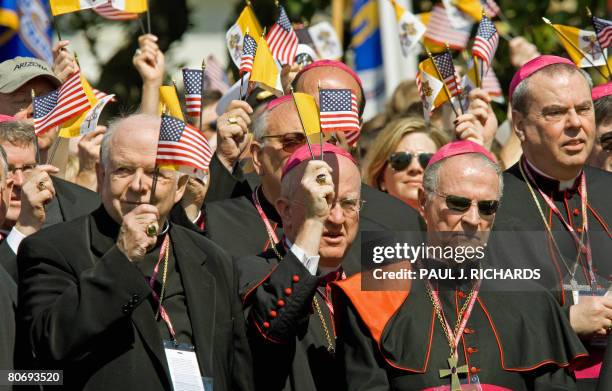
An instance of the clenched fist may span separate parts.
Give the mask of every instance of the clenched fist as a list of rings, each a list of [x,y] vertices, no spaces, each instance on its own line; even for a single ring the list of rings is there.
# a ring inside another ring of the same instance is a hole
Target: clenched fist
[[[55,195],[55,190],[50,175],[59,172],[59,169],[51,165],[40,165],[33,169],[27,180],[23,184],[21,190],[21,208],[19,216],[15,226],[18,231],[27,236],[37,232],[43,225],[46,219],[45,205],[51,201]]]
[[[158,209],[154,206],[149,204],[140,204],[124,216],[117,240],[117,246],[122,253],[132,262],[137,262],[141,261],[149,249],[154,248],[158,237],[147,235],[147,227],[152,224],[157,228],[156,231],[159,231],[158,221],[159,217]]]

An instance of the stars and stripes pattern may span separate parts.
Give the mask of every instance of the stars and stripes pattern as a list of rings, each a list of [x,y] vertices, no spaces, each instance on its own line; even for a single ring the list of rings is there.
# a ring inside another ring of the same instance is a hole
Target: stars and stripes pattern
[[[202,101],[203,87],[202,70],[194,69],[186,69],[188,68],[182,70],[185,96],[185,106],[187,115],[191,117],[199,117],[201,109]]]
[[[298,45],[298,38],[285,11],[284,7],[279,6],[279,15],[277,20],[270,30],[266,37],[266,41],[273,56],[275,58],[282,64],[292,65],[294,63]]]
[[[597,35],[598,40],[602,49],[608,48],[612,43],[612,22],[601,18],[593,17],[592,19],[594,28]]]
[[[159,139],[156,158],[156,165],[172,165],[187,166],[202,170],[208,170],[213,152],[205,136],[198,130],[192,126],[174,117],[166,115],[162,115]]]
[[[489,18],[485,16],[483,16],[477,31],[472,49],[472,55],[480,59],[487,65],[486,69],[491,66],[499,41],[499,35],[495,26]]]
[[[239,71],[241,76],[245,73],[249,73],[252,71],[253,63],[257,48],[257,44],[254,38],[252,38],[248,33],[244,35],[243,47],[240,64]]]
[[[59,89],[33,99],[33,113],[35,132],[37,136],[57,126],[86,111],[91,108],[89,101],[82,84],[80,70],[77,70],[61,85]]]
[[[320,119],[321,129],[324,133],[335,132],[360,132],[360,127],[357,100],[356,95],[349,89],[321,89],[319,92],[320,114]]]
[[[441,5],[435,5],[431,14],[424,37],[432,41],[442,45],[448,43],[449,46],[454,49],[462,50],[466,48],[470,37],[470,31],[466,29],[457,29],[453,27],[443,6]]]
[[[118,20],[122,21],[129,20],[134,20],[139,18],[139,14],[127,12],[117,9],[112,6],[111,0],[108,1],[108,2],[100,6],[93,8],[94,11],[99,15],[107,19],[112,20]]]
[[[455,96],[459,94],[459,86],[457,80],[457,74],[456,74],[451,54],[448,51],[439,55],[433,56],[433,60],[438,70],[443,81],[449,89],[451,96]]]
[[[108,96],[108,94],[102,91],[92,87],[92,91],[95,97],[98,101]],[[110,102],[115,102],[117,101],[115,97],[111,98]]]
[[[215,90],[221,92],[223,95],[229,88],[229,82],[226,74],[219,61],[215,56],[209,55],[206,60],[205,79],[207,81],[209,90]]]

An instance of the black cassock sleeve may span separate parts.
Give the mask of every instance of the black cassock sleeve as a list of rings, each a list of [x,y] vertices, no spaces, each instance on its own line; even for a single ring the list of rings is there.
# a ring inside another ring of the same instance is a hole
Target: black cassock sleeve
[[[209,180],[210,184],[205,197],[205,202],[212,202],[241,196],[250,194],[249,186],[245,178],[240,164],[236,164],[232,173],[230,173],[220,161],[215,152],[212,157],[209,170],[210,174]]]
[[[345,384],[346,390],[381,391],[387,391],[391,389],[389,383],[383,360],[378,353],[378,347],[367,328],[358,316],[356,311],[349,301],[339,290],[334,290],[334,307],[336,315],[336,327],[338,331],[337,352],[340,368],[346,380]]]

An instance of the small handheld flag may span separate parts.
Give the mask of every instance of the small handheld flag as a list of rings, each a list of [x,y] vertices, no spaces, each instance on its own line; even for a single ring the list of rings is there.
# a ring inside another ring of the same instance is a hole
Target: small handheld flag
[[[282,64],[293,65],[298,45],[298,38],[285,11],[284,7],[279,6],[279,16],[267,35],[266,40],[273,56]]]
[[[321,89],[319,92],[320,116],[321,129],[324,133],[337,132],[360,132],[360,127],[356,95],[349,89]]]
[[[186,68],[182,70],[185,96],[185,102],[186,114],[191,117],[199,117],[200,115],[202,102],[203,86],[204,81],[202,79],[204,71],[200,69],[188,69]]]
[[[171,165],[187,166],[206,171],[208,169],[213,152],[209,145],[208,141],[202,133],[192,126],[174,117],[166,115],[162,115],[162,120],[156,158],[156,166]]]

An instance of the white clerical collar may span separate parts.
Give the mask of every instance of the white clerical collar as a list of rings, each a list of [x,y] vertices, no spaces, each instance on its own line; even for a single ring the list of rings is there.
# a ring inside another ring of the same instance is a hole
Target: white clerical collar
[[[581,174],[582,170],[573,178],[569,180],[563,181],[561,181],[546,174],[537,168],[536,168],[534,164],[530,162],[526,157],[525,160],[529,167],[539,175],[559,183],[559,191],[563,191],[569,189],[573,187],[576,180]]]
[[[318,275],[320,276],[324,276],[339,269],[341,265],[339,265],[332,267],[321,266],[319,265],[317,269],[318,271]],[[287,249],[291,249],[291,248],[293,244],[285,235],[284,239]]]

